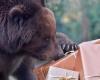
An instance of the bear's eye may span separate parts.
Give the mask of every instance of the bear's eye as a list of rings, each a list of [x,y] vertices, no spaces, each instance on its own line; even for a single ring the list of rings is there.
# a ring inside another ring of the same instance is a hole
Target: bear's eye
[[[45,41],[48,42],[50,41],[50,38],[45,38]]]
[[[50,37],[44,37],[45,42],[49,42],[50,41]]]
[[[49,41],[49,38],[46,38],[46,41]]]

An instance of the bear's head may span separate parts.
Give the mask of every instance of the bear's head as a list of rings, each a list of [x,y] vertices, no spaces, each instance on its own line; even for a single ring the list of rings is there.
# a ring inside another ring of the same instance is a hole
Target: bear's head
[[[41,0],[9,0],[11,5],[8,10],[8,14],[6,14],[7,22],[6,24],[8,32],[7,31],[8,39],[7,41],[9,42],[8,47],[6,50],[8,50],[9,53],[18,53],[23,54],[30,55],[38,59],[44,60],[55,59],[62,57],[64,55],[61,51],[60,53],[59,50],[58,46],[56,42],[56,23],[54,15],[52,11],[45,7],[41,4]],[[7,4],[6,2],[5,4]]]

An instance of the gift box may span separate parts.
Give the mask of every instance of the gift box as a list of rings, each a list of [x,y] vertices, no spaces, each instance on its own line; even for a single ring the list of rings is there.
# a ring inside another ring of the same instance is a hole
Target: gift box
[[[35,70],[35,71],[38,76],[37,75],[37,80],[46,80],[46,77],[48,73],[48,71],[50,67],[50,66],[60,68],[67,70],[69,70],[79,72],[79,80],[99,80],[100,78],[100,68],[99,70],[100,66],[100,61],[99,63],[100,57],[100,39],[92,41],[90,41],[81,43],[79,46],[80,47],[79,50],[73,53],[72,53],[69,55],[55,62],[54,61],[51,63],[43,66]]]
[[[54,67],[61,68],[61,69],[73,71],[78,72],[80,77],[79,76],[79,80],[84,80],[82,79],[83,77],[83,73],[82,64],[79,52],[78,51],[74,53],[72,53],[69,55],[55,62],[54,61],[49,64],[43,66],[39,68],[35,69],[35,73],[39,76],[37,76],[37,80],[46,80],[47,75],[48,73],[48,69],[49,71],[50,67]]]
[[[51,66],[49,69],[48,74],[46,80],[79,80],[79,72],[65,69]]]

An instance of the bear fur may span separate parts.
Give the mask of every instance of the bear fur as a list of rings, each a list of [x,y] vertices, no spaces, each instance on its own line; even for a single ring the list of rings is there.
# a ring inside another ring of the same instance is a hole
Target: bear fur
[[[49,9],[44,6],[43,0],[0,0],[0,80],[8,80],[9,76],[11,75],[15,76],[18,80],[36,80],[36,79],[33,72],[32,71],[34,64],[32,59],[35,58],[39,60],[46,61],[44,60],[50,61],[54,59],[56,60],[64,56],[63,52],[62,51],[61,52],[57,43],[56,36],[56,23],[54,15]]]

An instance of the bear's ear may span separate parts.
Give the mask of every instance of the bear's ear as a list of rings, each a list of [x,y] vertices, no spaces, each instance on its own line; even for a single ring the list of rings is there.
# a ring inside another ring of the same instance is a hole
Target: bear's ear
[[[46,0],[41,0],[42,6],[44,6],[45,8],[46,4]]]
[[[9,15],[8,13],[10,20],[11,18],[12,22],[19,24],[17,25],[22,25],[22,23],[26,22],[24,21],[30,18],[32,17],[30,16],[34,16],[37,12],[38,11],[42,8],[41,7],[39,4],[33,3],[27,3],[27,5],[17,5],[10,9],[12,10],[9,11]]]
[[[18,23],[16,24],[20,25],[24,22],[25,18],[28,18],[28,14],[26,13],[26,9],[24,5],[18,5],[14,7],[9,11],[9,17],[12,21],[14,23]]]

